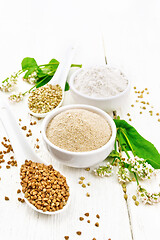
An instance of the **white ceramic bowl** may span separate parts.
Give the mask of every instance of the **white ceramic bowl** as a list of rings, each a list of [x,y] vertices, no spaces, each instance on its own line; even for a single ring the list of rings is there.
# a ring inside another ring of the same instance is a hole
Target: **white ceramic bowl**
[[[128,81],[128,84],[126,89],[122,92],[114,96],[103,98],[97,98],[88,96],[78,91],[74,86],[74,79],[77,74],[83,70],[83,68],[81,68],[72,75],[69,83],[72,96],[76,104],[87,104],[100,108],[105,111],[110,112],[116,110],[127,102],[130,91],[130,82],[127,78]]]
[[[60,108],[48,114],[45,118],[42,124],[42,135],[45,143],[48,150],[51,154],[53,156],[60,162],[65,165],[72,167],[80,168],[84,168],[89,167],[103,161],[110,153],[113,150],[116,136],[116,127],[114,122],[112,118],[106,113],[100,109],[89,105],[77,105],[73,104],[75,105],[68,105]],[[112,132],[111,138],[110,139],[105,145],[98,149],[87,152],[73,152],[61,149],[49,141],[46,135],[46,129],[50,120],[56,116],[57,114],[70,109],[83,109],[91,111],[100,115],[105,119],[107,120],[111,128]]]

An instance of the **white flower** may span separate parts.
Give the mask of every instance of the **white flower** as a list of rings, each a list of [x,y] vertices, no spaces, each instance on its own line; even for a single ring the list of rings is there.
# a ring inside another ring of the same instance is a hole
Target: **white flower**
[[[155,174],[155,171],[153,167],[143,159],[136,156],[137,157],[135,157],[128,159],[125,160],[125,163],[130,164],[132,168],[131,167],[131,171],[136,173],[137,175],[141,180],[150,179],[153,174]]]
[[[21,93],[11,95],[10,97],[9,95],[9,100],[12,102],[21,102],[19,101],[23,100],[24,95],[20,92]]]
[[[127,158],[123,161],[128,164],[134,165],[137,159],[136,160],[136,156],[135,158],[128,158],[127,160]]]
[[[128,169],[129,168],[125,168],[120,165],[119,164],[119,168],[117,173],[118,177],[118,181],[121,182],[131,182],[132,181],[130,177],[130,173]]]
[[[10,78],[8,78],[1,83],[0,90],[4,92],[8,92],[12,91],[15,87],[17,83],[18,78],[18,74],[16,72],[15,74],[10,76]]]
[[[160,202],[160,193],[152,193],[152,194],[148,192],[147,191],[147,190],[143,188],[142,188],[139,184],[137,188],[137,193],[139,197],[144,204],[152,204]]]
[[[108,161],[106,165],[107,166],[98,166],[100,167],[94,170],[95,175],[102,177],[107,176],[108,177],[112,175],[113,173],[113,167]]]
[[[31,84],[35,84],[36,83],[38,78],[37,73],[35,70],[34,72],[29,75],[28,78],[23,78],[23,80]]]
[[[155,171],[153,167],[143,159],[141,158],[135,157],[134,160],[132,159],[127,160],[131,162],[130,163],[132,167],[131,171],[136,173],[137,175],[141,180],[150,179],[153,174],[154,172],[155,174]]]

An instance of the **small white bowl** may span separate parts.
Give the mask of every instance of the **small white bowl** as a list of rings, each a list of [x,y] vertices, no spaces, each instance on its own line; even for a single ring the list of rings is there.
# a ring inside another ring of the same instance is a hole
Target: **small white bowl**
[[[122,92],[114,96],[103,98],[97,98],[89,96],[80,92],[75,88],[74,84],[74,80],[75,76],[85,68],[82,68],[78,70],[72,75],[69,83],[70,87],[71,93],[76,104],[88,104],[99,108],[107,112],[110,112],[116,110],[127,102],[130,91],[130,82],[127,78],[128,81],[128,84],[126,89]]]
[[[72,167],[80,168],[84,168],[89,167],[103,161],[110,153],[113,150],[116,136],[116,127],[114,122],[112,118],[106,113],[100,109],[92,106],[86,105],[77,105],[73,104],[75,105],[68,105],[60,108],[48,114],[45,118],[42,124],[42,136],[48,150],[51,154],[53,156],[60,162],[65,165]],[[62,149],[56,146],[48,140],[47,136],[46,135],[46,129],[51,119],[53,118],[60,113],[70,109],[84,109],[90,111],[91,111],[100,115],[105,119],[106,119],[110,126],[112,131],[112,134],[110,139],[105,145],[98,149],[86,152],[73,152]]]

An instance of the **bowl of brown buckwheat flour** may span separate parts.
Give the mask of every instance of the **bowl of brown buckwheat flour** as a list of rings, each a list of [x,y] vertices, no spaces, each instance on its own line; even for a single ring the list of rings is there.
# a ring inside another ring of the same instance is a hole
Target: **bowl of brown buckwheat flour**
[[[112,67],[106,66],[95,66],[86,68],[82,68],[78,70],[72,75],[69,83],[72,96],[76,104],[87,104],[95,106],[100,108],[105,111],[109,112],[113,111],[122,106],[127,102],[130,88],[130,82],[122,72],[118,69]]]
[[[110,153],[113,149],[116,135],[116,128],[114,122],[110,116],[105,112],[98,108],[92,106],[86,105],[68,105],[58,109],[54,112],[49,114],[44,120],[42,126],[42,135],[47,148],[53,157],[65,165],[73,167],[82,168],[89,167],[98,163],[104,160]]]

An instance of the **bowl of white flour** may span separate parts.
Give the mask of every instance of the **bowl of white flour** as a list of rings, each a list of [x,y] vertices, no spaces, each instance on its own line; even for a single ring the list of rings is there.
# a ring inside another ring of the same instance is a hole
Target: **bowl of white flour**
[[[87,104],[98,107],[108,112],[115,110],[123,105],[127,100],[130,90],[130,82],[121,71],[115,68],[110,67],[106,66],[94,66],[96,67],[84,68],[80,69],[73,74],[70,81],[70,87],[73,98],[76,104]]]

